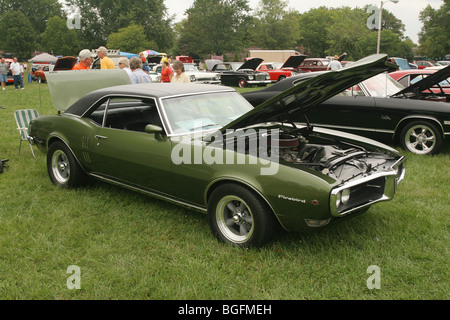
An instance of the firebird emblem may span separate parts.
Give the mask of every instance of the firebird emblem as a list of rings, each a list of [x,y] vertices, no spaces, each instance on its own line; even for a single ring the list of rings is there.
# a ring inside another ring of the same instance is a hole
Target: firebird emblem
[[[317,206],[319,205],[319,201],[317,200],[312,200],[311,203],[312,205]]]

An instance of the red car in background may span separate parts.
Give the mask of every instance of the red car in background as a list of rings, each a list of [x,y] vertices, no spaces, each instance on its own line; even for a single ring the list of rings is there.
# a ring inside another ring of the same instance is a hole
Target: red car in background
[[[297,74],[296,70],[299,66],[305,59],[306,55],[293,55],[288,58],[284,63],[284,64],[276,62],[264,62],[259,65],[256,70],[270,74],[270,80],[273,82],[281,81],[282,80],[293,75]]]
[[[311,72],[320,71],[324,71],[328,70],[329,60],[324,58],[307,58],[300,64],[299,69],[302,71]]]
[[[188,56],[176,56],[176,60],[178,60],[184,63],[192,63],[194,62],[192,57]]]
[[[55,64],[53,68],[53,69],[50,70],[50,66],[43,66],[39,69],[34,72],[34,76],[39,80],[42,81],[46,81],[45,72],[53,71],[70,70],[74,67],[77,62],[77,58],[70,56],[66,56],[58,59]]]
[[[436,96],[439,98],[434,100],[445,101],[450,102],[450,66],[442,69],[416,69],[402,70],[389,73],[392,78],[397,81],[405,87],[412,87],[416,93],[419,93],[426,98],[433,98],[430,96]]]
[[[5,58],[5,62],[7,66],[8,71],[7,76],[7,83],[13,83],[14,81],[12,74],[13,73],[9,70],[9,66],[13,61],[13,59],[7,58]]]
[[[417,65],[418,69],[422,69],[430,67],[434,67],[434,66],[431,62],[427,61],[415,61],[414,64]]]

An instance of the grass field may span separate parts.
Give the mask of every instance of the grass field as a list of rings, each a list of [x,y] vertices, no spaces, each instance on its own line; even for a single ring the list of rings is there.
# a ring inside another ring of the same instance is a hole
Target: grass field
[[[75,190],[62,190],[52,186],[46,171],[45,156],[37,151],[35,161],[26,141],[19,156],[19,136],[13,116],[14,111],[23,108],[34,108],[44,115],[54,114],[47,85],[26,82],[24,91],[15,91],[13,86],[8,86],[6,91],[0,91],[0,131],[0,159],[9,158],[8,166],[0,177],[0,299],[169,299],[244,300],[362,299],[367,300],[384,299],[449,299],[449,253],[450,173],[449,169],[450,149],[448,142],[441,154],[433,157],[407,154],[407,174],[393,201],[374,205],[367,213],[321,231],[309,234],[289,233],[278,236],[273,242],[258,250],[243,250],[221,244],[211,235],[205,215],[107,184],[93,181],[86,188]],[[370,266],[380,267],[380,289],[369,289],[367,282],[375,273],[367,271]],[[78,266],[80,283],[72,279],[78,273],[67,272],[70,266]],[[79,284],[82,289],[68,289],[67,280],[72,284]]]

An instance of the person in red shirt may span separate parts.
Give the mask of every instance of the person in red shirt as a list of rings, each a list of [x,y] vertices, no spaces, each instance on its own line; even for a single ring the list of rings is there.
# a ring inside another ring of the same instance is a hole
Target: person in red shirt
[[[91,53],[88,49],[84,49],[80,51],[79,56],[79,62],[71,69],[74,70],[79,70],[90,69],[91,63],[92,65],[93,59]]]
[[[161,74],[161,82],[166,83],[170,83],[173,75],[173,72],[168,61],[163,61],[162,69]]]

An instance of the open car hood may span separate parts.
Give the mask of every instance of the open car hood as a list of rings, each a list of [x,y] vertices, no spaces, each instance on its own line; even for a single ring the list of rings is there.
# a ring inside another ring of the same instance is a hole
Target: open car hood
[[[66,56],[61,58],[60,58],[57,60],[53,69],[53,71],[69,70],[73,70],[72,69],[77,62],[77,58],[72,56]]]
[[[258,123],[275,122],[283,122],[290,123],[304,119],[304,114],[309,110],[315,106],[348,88],[353,86],[360,82],[377,74],[387,71],[392,71],[396,69],[396,65],[387,61],[387,55],[383,54],[375,54],[367,57],[356,62],[350,66],[336,71],[329,71],[300,83],[289,89],[269,99],[221,129],[221,130],[244,128]]]
[[[247,69],[256,70],[256,69],[263,61],[263,59],[259,58],[254,58],[247,61],[238,68],[237,70],[243,70]]]
[[[281,69],[284,68],[296,68],[304,61],[307,56],[305,55],[293,55],[288,58],[281,67]]]
[[[130,78],[124,69],[111,69],[109,70],[72,70],[60,72],[60,71],[46,73],[46,78],[48,85],[54,108],[58,111],[64,111],[86,94],[95,90],[116,85],[131,84]]]
[[[147,62],[150,64],[159,64],[161,61],[163,57],[161,56],[148,56],[147,58]]]
[[[397,97],[408,93],[412,93],[419,96],[421,92],[430,88],[436,85],[440,82],[450,77],[450,65],[434,73],[428,75],[428,76],[393,95],[392,97]]]

